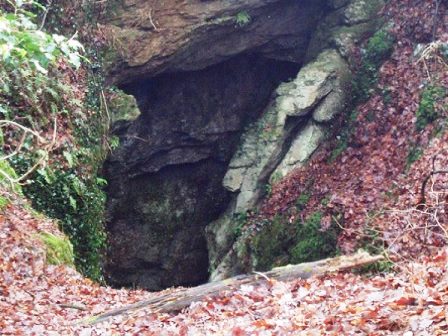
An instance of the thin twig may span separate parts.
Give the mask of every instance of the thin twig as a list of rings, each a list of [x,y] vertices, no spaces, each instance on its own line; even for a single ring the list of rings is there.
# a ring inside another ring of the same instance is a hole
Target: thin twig
[[[87,311],[87,308],[84,307],[79,305],[73,304],[60,304],[58,305],[62,308],[66,308],[75,309],[83,311]]]
[[[48,0],[48,3],[44,12],[44,14],[40,25],[38,30],[42,30],[45,24],[46,19],[49,11],[52,4],[52,0]]]
[[[159,31],[157,27],[153,21],[152,16],[152,9],[150,9],[149,12],[149,18],[150,22],[153,27],[155,31]]]
[[[31,129],[16,122],[9,120],[0,120],[0,127],[3,127],[11,125],[15,126],[19,128],[32,134],[40,140],[38,141],[44,142],[44,139],[35,131]]]

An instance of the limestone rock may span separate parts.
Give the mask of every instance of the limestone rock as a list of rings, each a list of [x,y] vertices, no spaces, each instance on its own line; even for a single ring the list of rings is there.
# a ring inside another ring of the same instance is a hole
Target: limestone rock
[[[384,4],[382,0],[381,1],[375,0],[353,0],[344,11],[344,20],[346,24],[351,25],[357,24],[371,20],[372,18],[376,16]]]
[[[236,203],[235,212],[243,212],[256,205],[263,192],[261,188],[284,155],[283,151],[285,142],[291,137],[300,121],[297,117],[304,117],[309,113],[332,92],[339,92],[342,85],[348,80],[347,73],[348,67],[335,50],[326,50],[317,59],[304,67],[293,81],[280,85],[276,92],[277,96],[260,119],[248,129],[239,148],[229,164],[229,169],[223,180],[224,187],[233,192],[239,192]],[[320,120],[331,119],[335,113],[341,111],[339,107],[331,110],[331,104],[326,103],[327,109],[321,106],[317,111],[316,118]],[[343,79],[337,74],[342,74]],[[333,94],[329,99],[334,99]],[[291,122],[287,123],[288,117]],[[341,96],[342,92],[336,94]]]
[[[281,162],[272,175],[276,177],[284,177],[292,170],[303,165],[318,147],[324,138],[324,127],[316,124],[311,120],[299,133],[289,148],[289,150]]]
[[[295,78],[291,81],[281,84],[276,91],[274,98],[260,118],[247,129],[243,136],[239,147],[230,162],[228,170],[223,180],[223,186],[228,190],[233,193],[232,200],[225,213],[216,221],[207,226],[207,239],[210,252],[210,264],[212,269],[229,266],[220,265],[221,260],[226,260],[225,255],[235,237],[234,231],[238,224],[236,219],[250,209],[255,207],[265,191],[265,186],[269,181],[270,176],[279,175],[283,176],[299,164],[304,163],[319,145],[324,135],[324,127],[310,121],[316,112],[315,118],[320,121],[327,121],[332,119],[335,114],[340,112],[344,106],[343,102],[338,106],[333,106],[333,102],[345,99],[350,75],[347,64],[335,50],[325,50],[312,62],[303,67]],[[219,271],[215,271],[214,275],[218,276]]]

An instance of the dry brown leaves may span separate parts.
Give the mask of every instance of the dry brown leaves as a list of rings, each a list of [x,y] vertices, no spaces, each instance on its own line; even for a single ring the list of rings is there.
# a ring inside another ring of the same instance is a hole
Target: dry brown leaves
[[[43,219],[36,219],[13,194],[13,202],[0,215],[0,334],[5,335],[293,335],[443,335],[448,333],[448,315],[445,310],[448,303],[447,249],[442,247],[446,242],[443,231],[438,225],[446,226],[446,189],[448,174],[435,175],[428,185],[426,205],[418,208],[421,184],[433,167],[433,160],[438,169],[448,167],[448,135],[429,140],[434,127],[427,127],[422,133],[415,130],[415,114],[422,88],[428,81],[427,73],[436,74],[440,85],[448,86],[448,75],[437,62],[427,61],[428,70],[412,56],[415,43],[428,42],[432,35],[434,1],[397,0],[389,2],[386,12],[394,21],[394,33],[398,40],[393,56],[382,66],[379,87],[391,93],[392,101],[385,105],[382,95],[376,94],[361,107],[349,148],[333,163],[327,164],[329,147],[321,150],[305,169],[295,172],[275,187],[272,198],[266,202],[263,211],[265,216],[290,212],[292,203],[309,185],[309,180],[314,179],[313,196],[306,211],[322,206],[319,201],[326,196],[331,196],[329,205],[325,209],[328,218],[342,212],[345,229],[340,238],[340,246],[345,250],[353,250],[357,244],[371,212],[390,209],[368,222],[381,231],[392,252],[406,256],[407,263],[402,263],[400,273],[368,278],[348,273],[288,282],[271,281],[259,286],[245,286],[196,303],[179,314],[157,314],[143,309],[93,326],[75,325],[80,319],[157,294],[136,290],[118,290],[93,284],[68,267],[46,265],[43,247],[35,235],[42,230],[58,233],[55,224]],[[410,147],[416,145],[427,147],[422,157],[404,175],[404,166]],[[439,22],[438,39],[447,39],[447,22]],[[428,257],[410,262],[410,258],[427,252]],[[445,4],[441,10],[446,13]]]

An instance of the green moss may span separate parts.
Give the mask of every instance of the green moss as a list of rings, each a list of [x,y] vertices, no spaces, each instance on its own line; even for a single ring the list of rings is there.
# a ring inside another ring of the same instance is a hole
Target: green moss
[[[10,203],[9,199],[3,196],[0,196],[0,211],[3,211],[8,205]]]
[[[10,179],[17,179],[18,177],[15,171],[11,166],[8,161],[4,160],[0,160],[0,185],[2,185],[8,188],[11,188],[13,192],[14,191],[21,194],[22,190],[20,184],[11,182]],[[3,156],[2,152],[0,150],[0,156]]]
[[[341,128],[342,129],[339,136],[337,137],[337,141],[336,145],[331,152],[329,156],[328,161],[330,163],[334,162],[348,147],[349,145],[350,138],[356,126],[356,120],[359,112],[355,109],[350,112],[347,118],[344,122]]]
[[[385,29],[381,29],[374,34],[368,41],[364,50],[360,67],[357,71],[353,83],[353,89],[355,102],[361,102],[366,100],[370,95],[372,88],[376,85],[378,77],[378,69],[384,60],[391,54],[394,43],[394,39]]]
[[[39,237],[45,245],[46,249],[46,259],[47,263],[54,265],[64,265],[73,266],[74,262],[73,247],[68,238],[56,236],[50,233],[43,232],[39,233]]]
[[[253,239],[251,243],[251,247],[253,252],[254,262],[254,267],[258,270],[264,271],[269,270],[273,267],[287,263],[288,257],[288,253],[287,248],[294,236],[293,232],[291,232],[292,227],[284,217],[280,216],[276,216],[269,222],[264,225],[262,231],[257,234]]]
[[[406,159],[405,172],[406,172],[409,170],[413,163],[417,161],[423,154],[423,150],[418,146],[414,146],[410,148],[410,149]]]
[[[290,250],[291,258],[291,263],[295,264],[322,259],[336,254],[337,250],[336,246],[337,242],[337,231],[335,227],[331,227],[325,231],[321,231],[322,212],[314,212],[303,222],[297,222],[296,243]]]
[[[296,264],[320,259],[335,255],[337,252],[337,242],[338,230],[336,226],[331,227],[325,231],[321,230],[322,212],[314,212],[303,222],[300,221],[295,224],[291,224],[287,218],[280,216],[275,217],[264,225],[262,230],[251,240],[251,247],[253,260],[253,266],[257,269],[263,271],[268,270],[274,267],[290,263]]]
[[[235,225],[234,232],[235,240],[239,237],[241,236],[243,229],[247,222],[248,217],[247,213],[238,213],[234,215],[234,220],[236,223],[236,227]]]
[[[362,59],[366,62],[369,62],[378,66],[390,55],[394,43],[394,39],[385,29],[381,29],[374,34],[368,41],[365,52],[365,57]]]
[[[421,95],[421,99],[418,108],[416,112],[416,129],[420,131],[426,127],[430,123],[436,120],[440,116],[435,106],[436,103],[446,96],[446,92],[445,88],[436,86],[427,86],[423,91]]]
[[[379,273],[389,273],[393,271],[395,266],[394,263],[389,260],[382,260],[375,263],[361,267],[354,273],[360,274],[375,275]]]
[[[251,22],[252,19],[248,12],[244,11],[240,11],[242,12],[238,12],[235,17],[235,22],[238,27],[243,27],[247,25]]]
[[[296,201],[296,205],[297,209],[301,211],[302,210],[305,208],[309,201],[311,197],[310,193],[304,192],[300,194]]]
[[[114,89],[110,95],[109,106],[112,122],[113,123],[120,120],[127,121],[132,121],[138,118],[140,111],[138,107],[134,96],[129,95],[118,89]]]
[[[321,199],[320,203],[325,207],[328,205],[331,199],[331,196],[329,195],[327,195]]]

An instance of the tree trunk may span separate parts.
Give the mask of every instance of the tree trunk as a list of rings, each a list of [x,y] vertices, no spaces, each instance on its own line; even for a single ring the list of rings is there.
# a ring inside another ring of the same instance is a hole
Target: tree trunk
[[[111,317],[128,313],[143,308],[148,308],[155,312],[175,312],[187,307],[194,302],[203,300],[206,296],[213,296],[227,290],[234,290],[244,284],[250,284],[255,285],[261,282],[271,279],[282,281],[286,281],[299,278],[306,279],[315,275],[321,275],[333,272],[345,271],[374,263],[383,260],[384,256],[372,256],[363,251],[350,256],[343,256],[295,265],[289,265],[275,268],[265,273],[257,273],[237,276],[220,281],[207,283],[196,287],[188,288],[179,288],[160,295],[155,294],[154,298],[149,299],[85,319],[80,323],[87,324],[93,324],[102,322]]]

